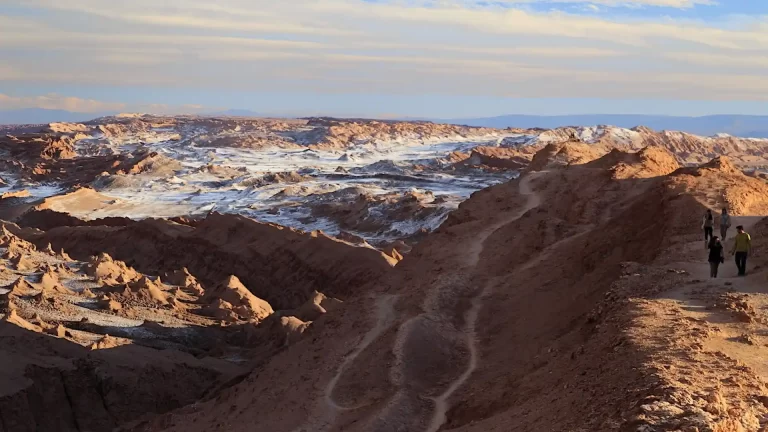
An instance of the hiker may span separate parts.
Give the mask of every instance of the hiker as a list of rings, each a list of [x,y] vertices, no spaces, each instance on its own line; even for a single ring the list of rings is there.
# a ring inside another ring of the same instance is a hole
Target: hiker
[[[705,243],[705,248],[709,245],[709,241],[713,236],[714,220],[711,210],[707,210],[704,216],[703,220],[702,227],[704,231]]]
[[[724,262],[724,247],[720,240],[717,236],[713,236],[708,246],[709,250],[709,256],[708,261],[710,265],[710,278],[717,278],[719,265]]]
[[[731,225],[731,218],[726,208],[722,208],[722,213],[720,219],[720,229],[721,237],[722,241],[725,241],[727,237],[727,232]]]
[[[738,276],[746,276],[746,264],[749,252],[751,251],[751,238],[749,234],[745,232],[743,226],[740,225],[736,227],[737,233],[731,254],[735,255],[735,259],[738,270]]]

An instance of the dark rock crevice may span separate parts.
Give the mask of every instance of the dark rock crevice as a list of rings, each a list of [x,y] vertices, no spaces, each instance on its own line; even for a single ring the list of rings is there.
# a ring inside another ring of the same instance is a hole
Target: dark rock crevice
[[[24,376],[31,381],[27,387],[0,398],[0,432],[39,432],[43,431],[72,432],[98,432],[111,430],[148,414],[160,414],[194,402],[203,397],[219,377],[218,372],[179,364],[169,369],[150,366],[126,375],[112,373],[107,370],[108,366],[83,359],[75,362],[75,367],[70,369],[30,365],[26,368]],[[151,383],[155,385],[144,386],[140,383]]]

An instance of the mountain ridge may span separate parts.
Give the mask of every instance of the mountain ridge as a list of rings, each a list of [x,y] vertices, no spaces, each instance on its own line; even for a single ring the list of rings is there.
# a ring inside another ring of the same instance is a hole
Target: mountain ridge
[[[551,129],[574,126],[610,125],[625,128],[631,128],[642,125],[658,131],[669,130],[681,131],[697,135],[708,136],[724,133],[739,137],[768,138],[768,116],[759,115],[723,114],[700,116],[677,116],[634,114],[586,114],[545,116],[541,115],[512,114],[488,117],[448,118],[422,117],[401,117],[399,121],[427,121],[440,124],[455,124],[479,127],[532,129],[536,128]],[[29,108],[17,110],[0,110],[0,125],[9,124],[40,124],[56,122],[82,122],[117,114],[110,112],[87,113],[59,110]],[[228,109],[199,115],[201,116],[223,116],[265,118],[293,118],[285,115],[271,114],[245,109]],[[373,117],[369,119],[393,122],[393,118],[377,118]]]
[[[677,130],[700,135],[709,136],[721,133],[726,133],[734,136],[759,138],[768,136],[768,116],[750,115],[730,115],[726,114],[701,116],[699,117],[691,116],[635,115],[629,114],[584,114],[582,115],[560,115],[548,116],[526,115],[506,115],[490,117],[441,119],[433,119],[434,122],[486,127],[503,128],[513,127],[522,128],[535,128],[554,129],[560,127],[592,125],[610,125],[626,128],[631,128],[641,125],[657,130]]]

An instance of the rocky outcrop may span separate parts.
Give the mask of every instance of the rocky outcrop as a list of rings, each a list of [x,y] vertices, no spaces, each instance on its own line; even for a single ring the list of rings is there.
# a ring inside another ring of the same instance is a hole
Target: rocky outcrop
[[[324,294],[315,292],[307,302],[299,308],[295,310],[282,312],[283,314],[295,317],[302,321],[307,322],[315,321],[323,315],[333,311],[341,306],[342,302],[336,299],[326,297]]]
[[[16,167],[20,163],[33,164],[53,160],[71,159],[76,157],[77,155],[74,149],[73,140],[66,136],[62,136],[42,134],[29,134],[31,135],[10,136],[0,137],[0,149],[9,153],[10,157],[9,161],[16,161]]]
[[[354,293],[363,285],[377,279],[390,270],[393,264],[385,255],[373,249],[355,247],[323,235],[315,235],[259,222],[240,216],[217,214],[213,213],[193,227],[165,221],[147,220],[124,227],[58,227],[43,233],[30,233],[28,238],[41,245],[51,243],[56,250],[65,249],[72,257],[87,260],[96,255],[88,267],[90,274],[101,274],[105,281],[133,280],[136,276],[129,266],[151,275],[172,272],[185,267],[195,275],[204,287],[214,286],[234,274],[255,296],[264,300],[277,309],[294,309],[305,303],[315,291],[342,299]],[[127,264],[119,263],[110,257],[125,259]],[[97,255],[103,252],[109,255]]]
[[[299,183],[310,179],[310,177],[302,175],[294,171],[290,172],[284,172],[270,173],[257,178],[250,178],[242,181],[238,185],[249,187],[253,187],[257,188],[267,186],[267,185],[289,183]]]
[[[563,143],[551,143],[546,145],[533,155],[530,165],[526,168],[530,171],[541,171],[553,167],[584,164],[600,157],[605,153],[601,149],[576,141],[571,140]]]
[[[291,134],[293,139],[299,144],[318,149],[344,149],[351,146],[368,145],[374,145],[381,142],[411,140],[418,143],[438,138],[455,137],[459,138],[491,136],[500,134],[497,130],[453,125],[437,124],[426,122],[388,122],[372,120],[341,120],[325,118],[317,118],[308,120],[308,125],[314,127],[309,131]]]
[[[211,288],[207,289],[203,300],[210,302],[219,301],[218,309],[222,308],[222,302],[228,303],[228,308],[232,310],[239,315],[247,319],[259,322],[265,319],[274,312],[270,304],[252,294],[240,281],[236,276],[230,276],[224,280]]]
[[[24,277],[20,277],[13,283],[5,287],[8,291],[5,295],[9,297],[26,297],[34,295],[38,292]]]
[[[453,165],[460,168],[461,167],[493,168],[507,170],[518,170],[527,167],[531,160],[531,156],[513,148],[478,146],[473,149],[465,158],[456,154],[452,154],[451,160],[462,159]]]
[[[49,133],[74,135],[78,133],[82,133],[89,132],[90,128],[84,124],[59,122],[60,123],[51,123],[42,131]]]
[[[208,147],[215,148],[219,147],[230,148],[239,148],[257,150],[273,148],[292,149],[302,148],[291,140],[286,139],[286,137],[275,134],[266,134],[262,132],[248,133],[250,132],[243,132],[241,133],[227,133],[214,136],[205,137],[201,137],[198,144],[201,147]]]
[[[398,192],[376,195],[354,188],[348,188],[340,191],[324,194],[317,194],[306,203],[311,209],[314,218],[326,218],[336,222],[341,229],[362,233],[389,233],[391,237],[413,237],[437,228],[449,211],[446,207],[440,206],[433,194],[428,191],[418,191]]]
[[[57,182],[64,186],[72,186],[89,184],[105,173],[109,175],[129,175],[138,174],[169,175],[181,167],[178,162],[146,149],[140,149],[133,154],[100,154],[89,157],[81,157],[75,150],[75,137],[60,133],[50,133],[0,137],[0,149],[9,155],[0,165],[4,171],[15,173],[25,180],[53,182]]]
[[[2,243],[6,249],[3,255],[3,258],[13,260],[28,254],[36,250],[36,247],[32,244],[16,236],[11,236],[8,241]]]
[[[672,153],[683,164],[702,164],[720,155],[727,155],[737,162],[750,165],[765,164],[768,156],[768,139],[740,138],[724,135],[706,137],[675,131],[657,131],[641,126],[631,129],[627,129],[610,126],[596,126],[592,127],[561,128],[531,133],[526,139],[512,138],[505,142],[505,145],[527,151],[538,151],[549,145],[561,146],[565,143],[579,143],[588,145],[604,155],[614,148],[628,152],[636,152],[646,147],[661,147]]]
[[[45,208],[45,201],[42,203],[26,212],[19,218],[15,221],[21,226],[29,228],[36,228],[45,231],[57,227],[68,226],[72,227],[77,226],[127,226],[135,221],[128,218],[120,217],[112,217],[95,219],[86,221],[62,212],[56,211],[49,208]]]
[[[198,280],[189,272],[187,268],[183,268],[172,272],[166,272],[163,277],[167,283],[188,289],[199,295],[204,295],[204,290]]]
[[[28,190],[23,189],[21,190],[11,191],[0,194],[0,200],[3,200],[17,198],[27,198],[31,196]]]
[[[147,299],[161,305],[165,305],[168,304],[168,296],[164,290],[164,286],[160,280],[153,280],[145,276],[143,276],[136,281],[128,283],[131,292],[134,294]]]
[[[61,294],[72,294],[72,291],[67,288],[62,284],[58,273],[53,270],[49,268],[41,275],[39,283],[43,293],[52,291]]]
[[[135,134],[148,131],[151,127],[151,123],[139,118],[125,118],[120,122],[100,124],[95,128],[102,133],[104,137],[111,138],[121,138],[131,134]]]
[[[671,173],[679,169],[680,165],[673,154],[667,149],[660,147],[647,147],[635,153],[630,153],[615,149],[610,152],[606,155],[586,164],[585,167],[603,169],[608,170],[614,179],[642,178],[646,178],[663,176]]]
[[[86,274],[95,278],[100,282],[110,284],[126,284],[137,280],[142,276],[137,272],[128,266],[123,262],[118,260],[114,260],[108,253],[101,253],[91,258],[85,268]]]
[[[147,152],[126,165],[124,170],[126,174],[132,175],[141,174],[145,174],[155,176],[165,176],[172,175],[183,167],[180,162],[163,155],[156,152]]]
[[[748,214],[768,214],[768,202],[765,197],[768,192],[768,184],[760,179],[746,175],[734,165],[728,157],[720,156],[708,162],[698,166],[680,168],[670,175],[672,182],[685,185],[696,184],[710,184],[709,188],[696,188],[692,194],[701,202],[713,209],[728,208],[731,214],[741,215]]]

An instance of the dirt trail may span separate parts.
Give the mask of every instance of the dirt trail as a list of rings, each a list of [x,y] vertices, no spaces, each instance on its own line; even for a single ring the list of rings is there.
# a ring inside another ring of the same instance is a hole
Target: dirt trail
[[[548,171],[540,171],[533,173],[529,173],[520,178],[519,187],[519,194],[529,197],[526,205],[516,213],[505,219],[487,227],[483,231],[479,233],[475,240],[469,247],[469,252],[467,255],[466,264],[472,267],[476,266],[484,249],[485,241],[495,232],[499,229],[519,219],[529,211],[537,207],[542,203],[539,195],[533,192],[531,185],[532,180],[546,173]]]
[[[335,390],[343,374],[362,352],[367,348],[394,324],[396,317],[394,307],[399,297],[395,295],[382,295],[375,299],[376,311],[375,325],[369,330],[354,350],[342,363],[334,376],[325,388],[323,399],[315,409],[308,423],[294,430],[294,432],[318,432],[327,430],[334,425],[336,417],[340,412],[358,409],[361,406],[344,406],[336,402],[333,396]]]
[[[395,360],[389,369],[390,380],[396,390],[369,419],[358,424],[359,430],[380,431],[421,430],[427,432],[437,432],[445,422],[450,399],[465,383],[477,368],[479,357],[476,336],[476,322],[490,289],[486,279],[476,274],[474,269],[479,261],[487,239],[500,228],[515,221],[540,204],[541,199],[532,189],[531,182],[542,172],[522,177],[519,182],[520,194],[528,197],[526,205],[499,222],[487,227],[466,245],[468,252],[456,271],[444,274],[428,291],[422,306],[423,312],[405,321],[399,326],[392,348]],[[322,401],[317,402],[309,421],[293,432],[337,430],[341,424],[340,414],[347,412],[353,413],[369,405],[347,406],[338,402],[337,389],[344,387],[345,372],[354,368],[359,356],[374,343],[397,322],[395,307],[399,297],[394,295],[383,295],[375,300],[376,310],[375,323],[340,366],[325,388]]]
[[[467,380],[477,368],[479,357],[477,345],[476,326],[478,316],[482,307],[483,301],[489,294],[491,284],[486,283],[480,294],[472,298],[472,305],[466,316],[466,342],[469,352],[469,362],[464,372],[440,395],[433,399],[435,403],[435,411],[426,432],[437,432],[447,419],[446,414],[449,408],[449,399]],[[532,190],[531,180],[545,172],[532,173],[520,179],[519,188],[520,194],[528,197],[526,205],[516,213],[504,220],[491,226],[481,234],[473,245],[473,253],[470,258],[469,264],[476,266],[478,262],[486,241],[492,234],[502,227],[518,220],[529,211],[541,205],[541,197]]]
[[[725,244],[725,263],[720,265],[718,278],[710,278],[706,252],[701,240],[687,244],[682,254],[688,259],[672,265],[689,272],[695,283],[675,290],[665,296],[679,303],[681,315],[695,322],[717,328],[703,344],[705,351],[718,352],[737,360],[750,367],[764,378],[768,380],[768,367],[763,360],[765,355],[764,349],[759,342],[768,330],[765,320],[761,318],[761,312],[768,304],[768,298],[765,287],[765,274],[756,261],[754,252],[748,261],[746,277],[738,277],[733,256],[729,253],[733,245],[736,230],[732,229]],[[732,311],[714,306],[724,298],[734,299],[738,298],[745,299],[746,304],[758,312],[746,322],[733,319]],[[743,225],[748,233],[755,224],[762,219],[762,216],[734,217],[734,226]],[[753,236],[753,243],[763,241]]]
[[[736,269],[733,263],[734,258],[729,253],[732,247],[736,233],[735,227],[739,225],[744,225],[745,231],[749,233],[752,227],[764,217],[762,216],[733,216],[732,228],[728,231],[728,238],[724,243],[725,263],[719,267],[719,278],[709,281],[723,285],[726,283],[733,284],[731,286],[739,286],[749,285],[751,281],[751,277],[743,278],[736,278]],[[703,238],[701,240],[685,245],[682,251],[683,255],[689,258],[689,259],[674,264],[685,270],[693,276],[699,279],[705,280],[709,280],[710,269],[707,260],[707,252],[704,246]],[[719,235],[719,229],[716,235]]]
[[[445,422],[450,399],[464,384],[476,369],[479,359],[475,326],[490,284],[474,272],[488,238],[500,228],[515,221],[540,204],[540,197],[532,191],[531,182],[539,173],[522,177],[519,183],[519,193],[528,197],[526,205],[500,222],[486,228],[467,245],[468,252],[457,270],[444,275],[430,288],[422,305],[423,312],[403,322],[398,328],[392,349],[395,359],[389,370],[390,380],[396,390],[369,419],[358,424],[359,430],[378,431],[421,430],[427,432],[436,432]],[[338,402],[335,393],[343,384],[345,371],[354,368],[359,356],[398,321],[394,310],[399,296],[385,295],[376,299],[376,319],[374,325],[340,366],[325,388],[322,401],[318,401],[308,422],[293,432],[337,430],[340,426],[340,414],[365,408],[365,406],[346,406]]]
[[[394,295],[383,295],[376,299],[376,324],[365,336],[352,354],[347,357],[335,375],[326,388],[325,395],[325,399],[329,407],[336,411],[352,410],[359,407],[346,407],[336,403],[333,397],[333,393],[341,376],[364,350],[393,324],[395,320],[395,315],[394,306],[400,296]]]

